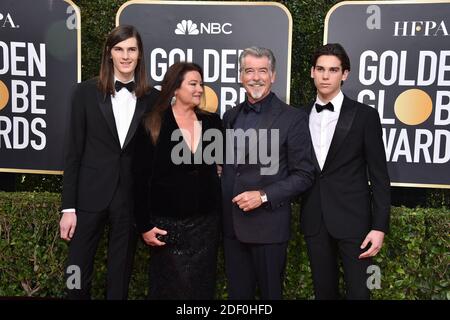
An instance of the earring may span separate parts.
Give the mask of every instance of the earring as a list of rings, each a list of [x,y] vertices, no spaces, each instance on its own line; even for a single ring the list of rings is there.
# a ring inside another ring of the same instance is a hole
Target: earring
[[[174,95],[171,99],[170,104],[172,107],[176,102],[176,98]]]

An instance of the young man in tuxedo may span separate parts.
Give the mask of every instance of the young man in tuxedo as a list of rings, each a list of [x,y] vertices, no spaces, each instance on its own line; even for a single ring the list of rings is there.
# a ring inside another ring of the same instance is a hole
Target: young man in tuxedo
[[[339,269],[338,258],[342,259],[346,289],[346,299],[370,299],[370,294],[367,284],[367,269],[372,263],[372,257],[378,253],[382,246],[385,234],[389,227],[390,203],[390,183],[388,174],[380,120],[377,110],[371,107],[350,99],[342,93],[341,86],[348,76],[350,69],[350,60],[343,47],[338,44],[327,44],[316,50],[312,58],[311,76],[317,89],[317,99],[307,107],[309,118],[309,127],[313,144],[313,157],[315,164],[315,182],[312,188],[303,196],[301,214],[301,229],[305,237],[312,273],[316,299],[339,299],[338,282]]]
[[[131,158],[134,143],[133,139],[135,131],[142,116],[150,108],[157,96],[157,92],[148,85],[143,55],[143,47],[140,35],[134,27],[125,25],[117,27],[110,32],[104,46],[99,77],[78,84],[73,94],[71,116],[66,138],[65,161],[62,200],[62,216],[60,222],[60,237],[70,242],[69,255],[65,271],[68,295],[69,299],[89,299],[93,272],[93,264],[96,250],[106,224],[109,224],[107,268],[107,299],[126,299],[137,237],[132,216],[133,205],[132,190]],[[79,281],[72,277],[80,276]]]

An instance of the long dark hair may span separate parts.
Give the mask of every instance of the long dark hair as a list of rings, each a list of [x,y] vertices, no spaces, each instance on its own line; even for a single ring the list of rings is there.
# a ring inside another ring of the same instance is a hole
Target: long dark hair
[[[171,100],[175,92],[181,85],[187,72],[196,71],[200,73],[202,80],[203,78],[203,71],[201,67],[195,63],[181,62],[177,62],[168,69],[161,84],[161,92],[155,105],[149,113],[145,116],[144,121],[146,130],[150,133],[151,139],[153,144],[156,144],[160,132],[163,115],[165,111],[169,108]]]
[[[135,27],[130,25],[120,25],[112,30],[108,35],[104,45],[103,49],[98,85],[99,90],[104,93],[105,97],[108,94],[114,95],[115,90],[114,87],[114,71],[113,62],[111,58],[111,49],[118,43],[134,37],[137,41],[139,56],[134,75],[136,87],[135,88],[135,93],[136,97],[142,97],[150,88],[147,78],[145,64],[143,56],[144,53],[142,41],[139,33]]]

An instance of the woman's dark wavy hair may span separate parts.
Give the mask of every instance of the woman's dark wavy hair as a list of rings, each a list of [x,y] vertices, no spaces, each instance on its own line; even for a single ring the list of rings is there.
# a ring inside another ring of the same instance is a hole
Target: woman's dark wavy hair
[[[105,96],[109,94],[114,95],[115,91],[114,86],[114,68],[111,53],[112,48],[118,43],[134,37],[137,41],[139,56],[134,75],[136,87],[135,88],[135,93],[136,97],[141,97],[151,89],[147,78],[145,64],[143,56],[144,56],[144,51],[142,41],[139,33],[135,27],[130,25],[120,25],[112,30],[108,35],[103,48],[100,72],[97,85],[99,89]]]
[[[201,67],[195,63],[183,62],[177,62],[168,69],[161,84],[161,92],[155,105],[149,113],[144,118],[145,129],[150,133],[151,138],[153,145],[157,142],[161,128],[162,120],[164,112],[169,108],[171,100],[175,92],[181,85],[186,74],[191,71],[196,71],[200,73],[202,80],[203,78],[203,71]]]

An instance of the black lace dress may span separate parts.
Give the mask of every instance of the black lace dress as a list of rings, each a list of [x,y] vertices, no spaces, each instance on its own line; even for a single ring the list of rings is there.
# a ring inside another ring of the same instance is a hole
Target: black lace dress
[[[149,299],[213,299],[215,294],[217,252],[219,237],[218,221],[220,217],[217,213],[213,215],[191,217],[179,220],[162,217],[155,218],[155,224],[175,235],[174,239],[168,238],[164,247],[155,247],[151,249],[150,272],[150,284]]]
[[[172,159],[172,151],[175,146],[183,141],[171,141],[172,132],[178,128],[170,107],[164,116],[159,138],[156,146],[152,145],[148,133],[142,125],[137,131],[133,168],[135,179],[135,213],[137,229],[142,233],[150,230],[155,226],[168,232],[161,240],[167,243],[162,247],[151,247],[149,279],[149,299],[213,299],[215,295],[218,245],[220,238],[221,201],[220,180],[217,174],[216,164],[208,164],[203,161],[177,164]],[[197,117],[202,123],[202,134],[209,129],[215,129],[221,133],[221,121],[217,114],[198,112]],[[214,140],[209,142],[202,139],[195,152],[190,154],[192,160]]]

